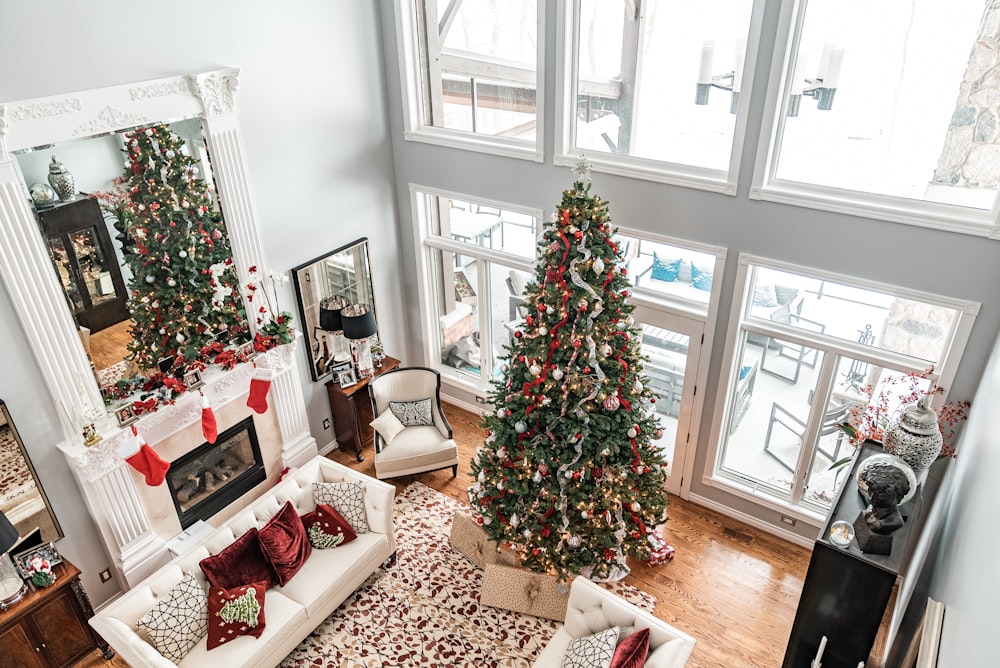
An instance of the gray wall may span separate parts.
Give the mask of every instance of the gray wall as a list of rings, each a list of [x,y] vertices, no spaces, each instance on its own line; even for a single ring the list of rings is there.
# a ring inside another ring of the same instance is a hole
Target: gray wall
[[[765,15],[759,58],[737,197],[595,173],[591,191],[609,201],[612,220],[619,225],[728,248],[719,323],[712,354],[692,492],[780,526],[778,516],[700,482],[710,435],[708,423],[712,420],[739,253],[744,252],[857,277],[984,303],[950,394],[951,398],[971,398],[1000,325],[996,287],[1000,278],[1000,243],[986,239],[748,199],[779,7],[779,2],[769,2]],[[547,26],[545,63],[545,164],[536,163],[404,141],[396,37],[392,0],[380,0],[397,194],[401,221],[412,220],[407,188],[410,182],[504,202],[510,202],[551,211],[559,202],[561,192],[573,182],[570,169],[552,166],[555,108],[554,95],[556,2],[543,2]],[[411,234],[401,235],[403,272],[413,276],[415,258]],[[420,318],[416,288],[410,283],[406,297],[410,327]],[[415,328],[411,330],[410,355],[420,354]],[[815,539],[815,529],[799,524],[800,535]]]
[[[395,270],[401,250],[397,248],[391,148],[388,136],[377,6],[354,0],[299,0],[291,4],[263,0],[176,0],[167,4],[118,0],[48,0],[29,3],[4,2],[0,10],[0,22],[6,29],[0,48],[4,74],[0,78],[0,101],[11,101],[229,66],[241,67],[238,102],[251,182],[269,269],[284,271],[361,236],[369,236],[380,321],[402,322],[402,289]],[[3,353],[0,396],[5,399],[67,536],[56,547],[84,571],[84,585],[97,604],[118,591],[117,583],[99,584],[97,573],[110,564],[66,463],[56,447],[60,434],[55,410],[5,289],[0,287],[0,344]],[[310,383],[303,353],[300,362],[311,430],[321,447],[333,441],[332,431],[321,429],[329,410],[322,385]],[[392,353],[402,348],[404,340],[395,328],[384,328],[386,347]],[[281,307],[296,312],[290,284],[281,297]]]

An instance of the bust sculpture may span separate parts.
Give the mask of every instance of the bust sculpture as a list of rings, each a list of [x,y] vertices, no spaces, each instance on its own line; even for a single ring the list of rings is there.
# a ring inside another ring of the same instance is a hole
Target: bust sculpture
[[[859,544],[863,552],[877,554],[890,554],[892,542],[891,534],[903,526],[904,520],[899,510],[899,504],[910,490],[910,482],[905,471],[901,469],[899,464],[888,462],[881,462],[866,467],[859,477],[858,484],[870,499],[869,504],[859,515],[854,524]]]

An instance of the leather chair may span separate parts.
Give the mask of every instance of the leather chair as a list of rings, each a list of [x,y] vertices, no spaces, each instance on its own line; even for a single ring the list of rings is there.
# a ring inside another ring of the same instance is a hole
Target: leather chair
[[[453,476],[457,476],[458,456],[457,445],[453,439],[452,430],[442,410],[440,398],[440,374],[432,369],[420,367],[404,367],[377,376],[368,384],[376,422],[383,413],[390,410],[389,402],[411,402],[430,399],[431,425],[405,426],[387,442],[375,423],[375,470],[377,478],[382,479],[436,470],[451,467]]]

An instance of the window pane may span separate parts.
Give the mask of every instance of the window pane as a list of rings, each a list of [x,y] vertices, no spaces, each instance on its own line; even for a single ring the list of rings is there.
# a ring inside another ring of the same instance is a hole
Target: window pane
[[[492,206],[459,200],[448,200],[446,206],[442,206],[439,224],[434,229],[434,233],[477,246],[498,250],[527,259],[533,259],[536,240],[535,233],[536,221],[533,216]],[[441,198],[430,197],[436,200]]]
[[[438,303],[435,316],[437,320],[441,363],[464,374],[478,377],[480,373],[479,318],[479,299],[476,276],[477,266],[473,259],[450,252],[431,250],[431,254],[436,258],[438,283]]]
[[[942,359],[959,312],[954,309],[902,298],[885,293],[768,268],[756,268],[750,308],[750,316],[789,325],[805,331],[818,332],[848,341],[854,341],[936,363]]]
[[[627,269],[634,286],[660,294],[708,304],[710,300],[716,257],[710,254],[648,240],[642,240],[621,235],[618,239],[621,250],[628,263]]]
[[[673,331],[648,325],[642,325],[642,354],[646,359],[644,368],[650,388],[656,392],[657,400],[653,406],[659,418],[663,436],[655,443],[663,450],[668,468],[667,474],[671,475],[677,436],[677,429],[684,384],[684,380],[689,344],[689,336]]]
[[[536,134],[537,44],[537,8],[535,0],[506,0],[502,2],[487,0],[417,0],[418,14],[423,9],[420,33],[425,123],[437,127],[534,141]]]
[[[994,61],[993,48],[985,32],[1000,16],[1000,9],[986,9],[983,0],[887,0],[875,3],[858,0],[808,0],[798,50],[788,67],[795,72],[784,108],[787,112],[776,170],[779,179],[885,195],[989,209],[993,204],[1000,172],[997,168],[995,92],[983,87],[983,77]]]
[[[730,88],[741,75],[753,3],[749,0],[707,0],[697,3],[646,0],[638,17],[628,13],[629,3],[581,0],[577,59],[578,71],[575,121],[577,150],[612,153],[724,171],[728,170],[733,141],[736,115],[730,112],[732,93],[709,86],[695,88],[702,70],[708,83],[719,74],[718,84]],[[695,102],[696,93],[702,98]]]

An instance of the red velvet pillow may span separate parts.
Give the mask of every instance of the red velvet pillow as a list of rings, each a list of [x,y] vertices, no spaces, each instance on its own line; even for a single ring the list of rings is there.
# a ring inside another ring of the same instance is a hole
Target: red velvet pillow
[[[265,628],[264,601],[267,584],[264,580],[231,589],[211,586],[208,595],[208,618],[207,649],[211,650],[239,636],[251,636],[259,639]]]
[[[285,585],[301,568],[311,553],[312,548],[304,527],[291,501],[287,501],[283,507],[260,529],[258,539],[265,557],[275,570],[280,585]]]
[[[642,668],[646,660],[649,648],[649,629],[645,628],[632,633],[617,645],[609,668]]]
[[[277,585],[278,579],[274,569],[265,557],[258,540],[258,530],[254,527],[249,530],[218,554],[202,560],[199,565],[212,586],[231,589],[250,583],[264,581],[269,587]]]
[[[305,514],[300,519],[313,547],[321,549],[335,547],[355,540],[357,536],[350,524],[344,517],[329,505],[320,503],[315,510]]]

